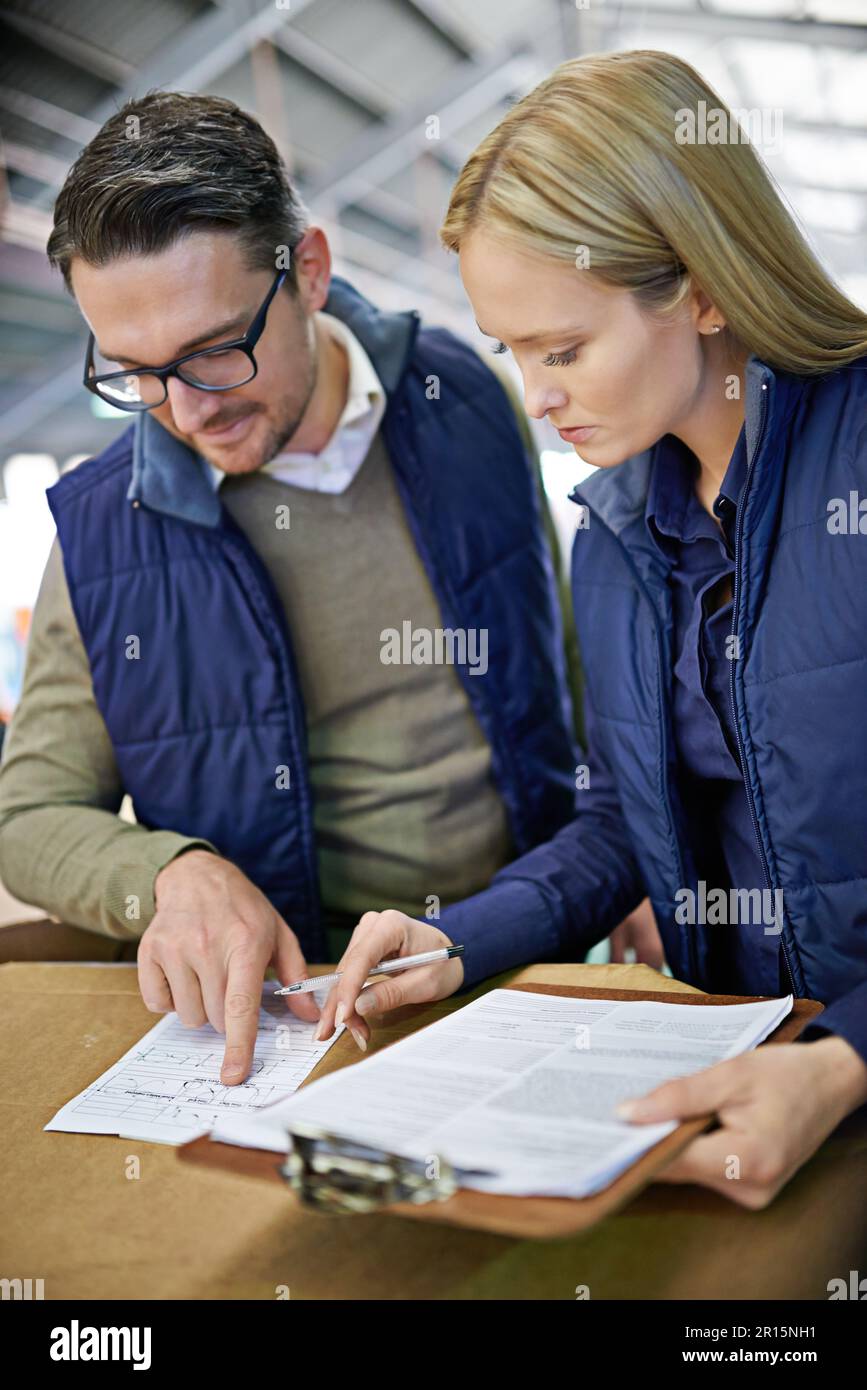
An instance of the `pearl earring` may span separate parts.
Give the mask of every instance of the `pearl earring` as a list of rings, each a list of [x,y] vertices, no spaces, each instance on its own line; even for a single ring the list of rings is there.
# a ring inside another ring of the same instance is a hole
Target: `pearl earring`
[[[717,333],[722,330],[721,329],[722,325],[714,325],[712,328],[712,332]]]

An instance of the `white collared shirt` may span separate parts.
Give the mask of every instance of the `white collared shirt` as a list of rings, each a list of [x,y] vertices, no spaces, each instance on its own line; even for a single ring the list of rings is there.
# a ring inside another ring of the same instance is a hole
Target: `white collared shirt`
[[[289,452],[277,455],[259,470],[293,486],[315,491],[340,494],[349,486],[367,455],[386,408],[385,392],[368,355],[357,338],[343,322],[332,315],[320,311],[330,333],[344,346],[348,357],[349,373],[346,403],[331,438],[319,453]],[[228,474],[208,463],[215,490],[219,487]]]

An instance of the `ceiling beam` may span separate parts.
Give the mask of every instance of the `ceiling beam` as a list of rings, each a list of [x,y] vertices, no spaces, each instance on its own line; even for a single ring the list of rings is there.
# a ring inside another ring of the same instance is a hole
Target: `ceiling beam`
[[[37,18],[4,9],[2,17],[4,23],[41,47],[86,72],[104,81],[117,84],[129,81],[135,69],[129,64],[101,49],[90,39],[86,41],[69,34],[53,22],[49,24]]]
[[[274,38],[280,29],[292,23],[314,0],[291,0],[291,9],[281,8],[271,0],[252,13],[246,20],[240,20],[236,7],[213,9],[191,23],[154,53],[143,67],[130,78],[123,89],[87,114],[100,125],[128,99],[154,88],[197,91],[210,84],[243,57],[255,43]]]
[[[257,42],[270,39],[311,4],[313,0],[292,0],[291,9],[281,9],[271,0],[240,22],[236,8],[211,8],[162,45],[139,70],[129,73],[116,91],[88,111],[85,119],[99,128],[128,100],[153,89],[201,90],[226,71]],[[49,207],[53,201],[53,190],[49,188],[41,191],[33,203],[40,208]]]
[[[100,129],[97,123],[68,111],[42,99],[9,87],[0,87],[0,107],[20,117],[33,125],[63,136],[74,144],[85,145]]]
[[[332,88],[337,95],[350,100],[372,117],[380,119],[390,114],[396,105],[394,99],[386,95],[378,84],[345,61],[329,51],[292,26],[276,30],[269,39],[281,52]]]
[[[314,182],[308,196],[318,204],[327,206],[332,215],[346,204],[360,200],[373,188],[379,186],[423,151],[435,150],[436,142],[426,139],[426,119],[432,115],[438,116],[446,136],[481,113],[492,108],[512,91],[528,89],[537,75],[536,66],[530,53],[499,50],[484,61],[462,64],[444,86],[375,128],[365,132],[349,146],[344,156],[333,165],[326,176]]]
[[[437,30],[464,58],[475,58],[482,45],[479,34],[465,13],[456,13],[455,9],[445,0],[407,0],[409,7],[415,10]]]
[[[613,17],[618,21],[614,37],[624,29],[638,27],[642,32],[667,31],[690,32],[709,39],[722,37],[753,41],[762,39],[857,49],[867,49],[867,26],[809,19],[786,18],[740,11],[725,13],[710,10],[701,5],[693,9],[648,7],[642,0],[619,0]]]
[[[67,175],[69,168],[69,161],[30,146],[11,141],[5,141],[0,149],[0,161],[6,167],[53,188],[59,188]]]

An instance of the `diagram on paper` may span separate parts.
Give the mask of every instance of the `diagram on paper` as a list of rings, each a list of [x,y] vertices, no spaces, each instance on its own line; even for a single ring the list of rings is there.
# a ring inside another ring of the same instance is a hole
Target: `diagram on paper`
[[[165,1016],[113,1066],[66,1105],[53,1118],[45,1130],[115,1135],[178,1144],[210,1131],[221,1116],[256,1111],[292,1095],[343,1030],[339,1028],[328,1042],[313,1042],[314,1025],[289,1014],[283,999],[275,997],[273,983],[264,987],[253,1063],[246,1081],[236,1086],[224,1086],[219,1078],[226,1039],[208,1024],[198,1029],[186,1028],[174,1013]]]

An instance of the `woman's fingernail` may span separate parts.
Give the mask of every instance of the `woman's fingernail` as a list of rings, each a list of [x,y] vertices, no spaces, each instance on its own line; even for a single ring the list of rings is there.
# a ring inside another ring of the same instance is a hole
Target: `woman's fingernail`
[[[368,1044],[366,1040],[359,1030],[350,1027],[350,1031],[357,1045],[362,1052],[366,1052]]]
[[[615,1109],[615,1113],[620,1119],[628,1120],[637,1116],[638,1112],[637,1108],[634,1102],[627,1102],[620,1103]]]
[[[347,1012],[345,1004],[341,1002],[337,1007],[335,1018],[335,1025],[339,1027],[343,1024]]]
[[[355,1006],[355,1011],[359,1016],[375,1010],[375,994],[372,988],[367,988],[359,997]]]
[[[323,1020],[322,1022],[321,1018],[314,1033],[313,1038],[314,1042],[318,1042],[322,1041],[322,1035],[324,1027]]]

